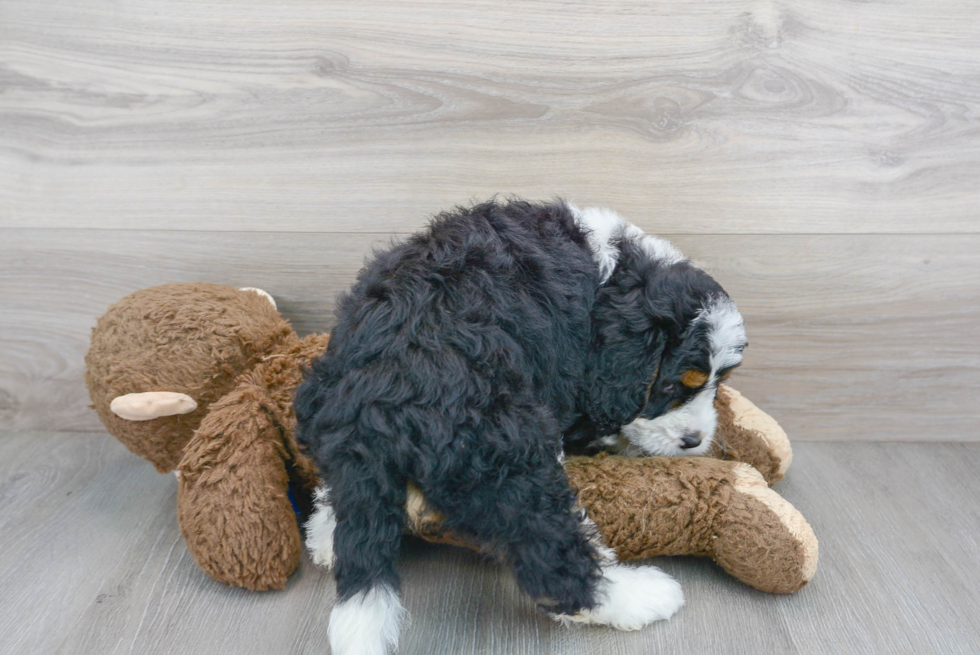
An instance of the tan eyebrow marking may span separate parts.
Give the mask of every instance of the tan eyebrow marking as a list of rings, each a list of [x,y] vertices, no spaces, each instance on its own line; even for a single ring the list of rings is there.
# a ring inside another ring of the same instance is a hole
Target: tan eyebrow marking
[[[708,375],[699,371],[693,370],[687,370],[681,375],[680,380],[683,385],[690,388],[697,388],[702,386],[708,381]]]

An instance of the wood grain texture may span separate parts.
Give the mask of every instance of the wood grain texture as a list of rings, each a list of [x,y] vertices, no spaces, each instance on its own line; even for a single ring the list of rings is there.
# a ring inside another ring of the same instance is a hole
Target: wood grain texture
[[[980,651],[980,622],[974,609],[980,601],[980,530],[979,444],[883,444],[797,443],[794,464],[777,490],[808,517],[821,543],[820,567],[812,584],[792,596],[770,596],[742,585],[707,561],[690,558],[660,558],[654,562],[679,579],[685,590],[687,604],[674,619],[631,634],[600,628],[564,628],[536,613],[505,570],[463,550],[408,541],[400,559],[404,602],[413,619],[403,636],[402,655],[505,655],[607,653],[615,655],[780,653],[822,655],[826,653],[974,653]],[[254,593],[227,587],[207,578],[188,555],[175,521],[175,480],[157,473],[106,434],[20,432],[0,435],[0,642],[10,655],[224,652],[309,654],[326,652],[326,620],[335,595],[332,578],[305,559],[285,592]]]
[[[432,210],[506,191],[539,198],[560,194],[616,207],[662,233],[861,233],[978,232],[980,153],[980,5],[964,0],[898,1],[714,0],[584,2],[442,1],[405,3],[357,0],[313,2],[107,0],[5,0],[0,13],[0,227],[398,232],[414,230]]]
[[[721,280],[746,313],[752,346],[736,384],[801,439],[979,440],[980,346],[980,53],[980,4],[963,1],[713,0],[574,2],[460,0],[402,3],[365,0],[306,2],[151,0],[0,0],[0,428],[99,430],[81,383],[82,357],[94,319],[128,291],[168,281],[201,280],[270,288],[301,333],[329,328],[335,294],[348,287],[369,248],[419,228],[434,211],[501,191],[542,199],[556,195],[613,206],[650,232],[667,235]]]
[[[770,236],[681,236],[672,239],[693,259],[707,267],[739,303],[746,318],[751,346],[734,383],[754,401],[775,416],[795,439],[979,440],[980,409],[974,399],[980,391],[980,346],[974,336],[980,321],[980,236]],[[81,380],[91,326],[107,307],[131,291],[165,282],[204,281],[265,288],[276,297],[281,310],[301,334],[330,330],[335,297],[348,287],[369,250],[391,240],[377,235],[339,234],[0,229],[0,234],[0,384],[0,426],[21,429],[101,429]]]

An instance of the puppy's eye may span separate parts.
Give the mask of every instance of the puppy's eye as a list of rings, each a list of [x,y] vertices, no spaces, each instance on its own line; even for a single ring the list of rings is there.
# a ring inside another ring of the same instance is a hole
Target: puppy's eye
[[[688,370],[681,375],[680,380],[683,385],[689,388],[698,388],[704,385],[707,381],[708,375],[699,371],[693,370]]]

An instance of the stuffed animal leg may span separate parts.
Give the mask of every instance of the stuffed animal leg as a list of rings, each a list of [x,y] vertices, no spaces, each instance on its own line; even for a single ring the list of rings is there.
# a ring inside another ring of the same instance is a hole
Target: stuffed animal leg
[[[663,555],[697,555],[710,557],[730,574],[760,591],[791,594],[810,582],[817,567],[818,545],[813,531],[800,512],[769,487],[761,474],[746,463],[699,458],[631,458],[601,457],[573,458],[566,465],[569,481],[607,542],[623,561]]]
[[[286,466],[286,455],[277,421],[265,406],[267,394],[257,387],[246,384],[214,403],[187,445],[179,465],[177,516],[187,547],[200,567],[217,580],[255,590],[281,589],[298,565],[301,552],[301,540],[296,516],[288,496],[289,476]]]
[[[710,457],[638,458],[604,455],[568,458],[565,470],[582,506],[586,509],[607,542],[622,560],[639,559],[663,555],[691,555],[711,557],[731,575],[759,590],[775,593],[791,593],[805,586],[814,575],[819,557],[816,537],[803,516],[768,485],[782,479],[793,457],[789,441],[779,424],[733,388],[722,385],[715,403],[718,414],[718,426]],[[467,535],[450,534],[442,525],[442,516],[428,505],[416,488],[410,488],[407,508],[410,530],[425,540],[480,549]]]
[[[770,485],[782,479],[792,460],[792,449],[786,433],[776,421],[732,387],[720,384],[714,405],[718,415],[718,424],[709,456],[719,459],[749,464],[757,470]]]
[[[566,464],[566,472],[582,506],[594,520],[607,545],[613,548],[621,560],[641,559],[666,555],[693,555],[710,557],[732,576],[757,589],[772,593],[793,593],[811,581],[817,566],[818,548],[814,533],[801,514],[768,486],[761,474],[746,463],[705,458],[633,458],[603,454],[591,457],[572,457]],[[452,534],[442,527],[443,516],[429,506],[416,488],[410,486],[407,512],[410,531],[428,541],[461,545],[480,551],[480,545],[463,535]]]

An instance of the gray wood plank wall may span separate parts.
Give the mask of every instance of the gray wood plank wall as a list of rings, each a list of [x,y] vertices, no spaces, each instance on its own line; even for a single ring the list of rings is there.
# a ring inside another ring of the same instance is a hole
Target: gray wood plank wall
[[[724,284],[744,310],[752,344],[736,385],[781,421],[795,439],[976,440],[980,433],[980,95],[980,3],[968,1],[716,0],[581,2],[431,2],[188,0],[0,0],[0,429],[98,430],[81,380],[89,328],[108,305],[132,290],[164,282],[202,280],[267,288],[301,332],[329,329],[334,295],[348,285],[371,247],[419,228],[433,211],[503,191],[542,199],[557,195],[616,208],[649,231],[669,236]]]

